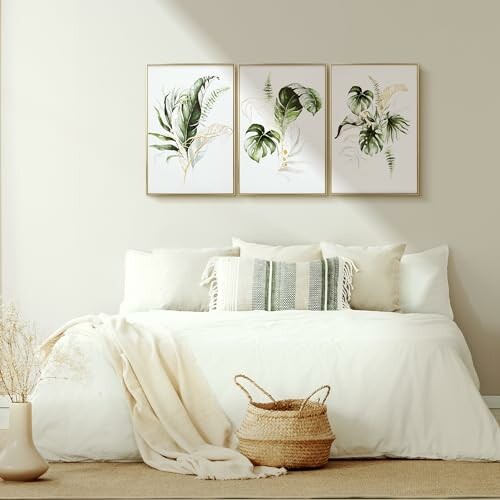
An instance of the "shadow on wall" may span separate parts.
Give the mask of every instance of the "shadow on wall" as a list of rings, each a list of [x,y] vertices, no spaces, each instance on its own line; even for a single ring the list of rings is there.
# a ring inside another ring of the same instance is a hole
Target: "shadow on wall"
[[[284,244],[330,238],[345,244],[377,244],[392,241],[406,241],[411,252],[444,243],[450,244],[451,254],[449,270],[452,302],[457,322],[467,337],[480,377],[484,381],[483,394],[499,394],[498,355],[500,351],[500,331],[494,298],[498,293],[496,281],[497,270],[490,271],[484,260],[478,263],[476,242],[485,239],[479,224],[469,224],[466,236],[460,221],[473,220],[474,216],[491,210],[492,185],[481,186],[484,196],[476,197],[473,206],[463,204],[470,192],[471,180],[468,164],[478,164],[473,147],[456,148],[456,144],[483,143],[488,139],[478,131],[466,131],[457,126],[451,133],[447,125],[460,122],[463,113],[479,113],[473,102],[463,101],[465,108],[459,112],[454,104],[479,85],[472,75],[461,73],[460,80],[455,79],[459,61],[475,46],[466,39],[458,41],[456,32],[462,28],[449,24],[445,5],[435,10],[432,2],[414,4],[387,0],[381,9],[376,2],[357,3],[311,0],[306,8],[315,13],[313,24],[301,4],[286,0],[255,0],[252,4],[222,0],[203,2],[195,0],[157,0],[161,8],[175,16],[200,40],[206,42],[206,49],[197,59],[185,62],[280,63],[293,62],[329,63],[338,62],[420,62],[420,197],[274,198],[210,200],[210,208],[215,220],[232,210],[225,230],[243,238]],[[379,32],[377,43],[366,44],[370,37],[370,25],[386,23],[388,10],[393,21],[390,30]],[[438,47],[417,43],[423,21],[428,23],[430,45],[438,35],[444,42]],[[487,165],[476,166],[476,180],[486,173]],[[483,258],[494,256],[494,247],[485,245]],[[170,205],[171,199],[154,199],[154,205]],[[411,24],[394,22],[399,19],[415,19]],[[190,204],[192,200],[176,200],[176,204]],[[312,224],[311,219],[319,214],[322,219]],[[426,16],[432,9],[433,15],[430,21]],[[485,62],[478,59],[474,64],[481,65]],[[454,79],[454,87],[449,86],[450,79]],[[429,90],[432,73],[432,92]],[[449,36],[443,38],[443,29]],[[353,37],[353,25],[357,34]]]

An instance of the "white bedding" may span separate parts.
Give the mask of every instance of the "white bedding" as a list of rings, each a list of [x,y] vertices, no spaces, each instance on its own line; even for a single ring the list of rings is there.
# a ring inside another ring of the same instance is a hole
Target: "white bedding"
[[[157,329],[168,329],[188,342],[201,369],[220,404],[236,429],[245,414],[247,400],[232,382],[233,376],[238,373],[248,374],[277,398],[303,397],[320,385],[331,384],[334,391],[327,402],[329,416],[337,438],[331,452],[331,457],[414,457],[477,460],[500,460],[500,428],[478,392],[478,381],[466,343],[456,324],[444,316],[427,314],[404,314],[356,311],[312,312],[308,311],[203,313],[155,311],[127,315],[127,320]],[[114,371],[97,328],[89,320],[75,325],[57,345],[61,351],[81,357],[85,368],[84,372],[58,373],[58,378],[43,381],[33,400],[35,441],[44,456],[51,460],[140,460],[123,389]]]

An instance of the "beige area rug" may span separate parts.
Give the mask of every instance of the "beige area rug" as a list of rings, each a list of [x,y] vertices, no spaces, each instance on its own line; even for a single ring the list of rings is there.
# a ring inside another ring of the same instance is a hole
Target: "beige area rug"
[[[327,467],[313,471],[296,471],[282,477],[257,480],[227,481],[208,481],[198,480],[193,477],[160,472],[138,463],[93,463],[53,464],[42,480],[30,483],[0,482],[0,498],[41,498],[45,499],[78,498],[83,499],[126,498],[149,498],[153,499],[174,498],[489,498],[500,497],[500,463],[482,463],[417,460],[353,460],[349,461],[330,461]]]

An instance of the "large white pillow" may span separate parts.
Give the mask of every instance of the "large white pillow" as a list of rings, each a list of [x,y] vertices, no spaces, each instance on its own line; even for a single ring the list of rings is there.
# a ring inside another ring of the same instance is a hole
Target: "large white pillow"
[[[249,258],[267,260],[286,262],[297,262],[321,260],[322,258],[321,248],[319,244],[280,246],[276,246],[247,242],[233,236],[232,241],[233,247],[238,247],[240,250],[240,256],[244,258]]]
[[[157,272],[155,268],[155,261],[151,252],[135,250],[128,250],[125,255],[125,264],[124,293],[123,300],[120,306],[120,313],[125,314],[129,312],[144,311],[157,308],[156,299],[159,294],[159,282],[157,278]]]
[[[209,299],[208,290],[200,285],[201,276],[210,258],[217,256],[239,256],[239,248],[206,248],[204,249],[155,249],[152,253],[133,250],[127,251],[125,262],[125,275],[124,298],[120,308],[120,313],[125,314],[131,312],[164,309],[184,311],[208,311],[208,305]]]
[[[358,269],[353,278],[353,287],[350,304],[353,309],[393,312],[400,310],[400,262],[406,246],[405,244],[397,244],[381,246],[372,246],[368,247],[354,246],[349,247],[329,242],[322,242],[321,247],[324,259],[337,256],[344,257],[352,260]]]
[[[401,312],[410,313],[438,313],[453,319],[453,313],[450,302],[447,270],[449,251],[448,246],[444,245],[422,252],[403,255],[400,268],[400,292]]]

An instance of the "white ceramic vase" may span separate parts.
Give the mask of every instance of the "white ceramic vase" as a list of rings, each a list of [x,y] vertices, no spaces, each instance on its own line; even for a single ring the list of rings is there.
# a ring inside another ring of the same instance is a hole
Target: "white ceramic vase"
[[[32,436],[32,408],[31,403],[13,403],[10,408],[9,423],[9,427],[6,444],[0,455],[0,477],[5,480],[12,481],[31,481],[37,479],[49,469],[48,464],[40,454],[34,444]]]

